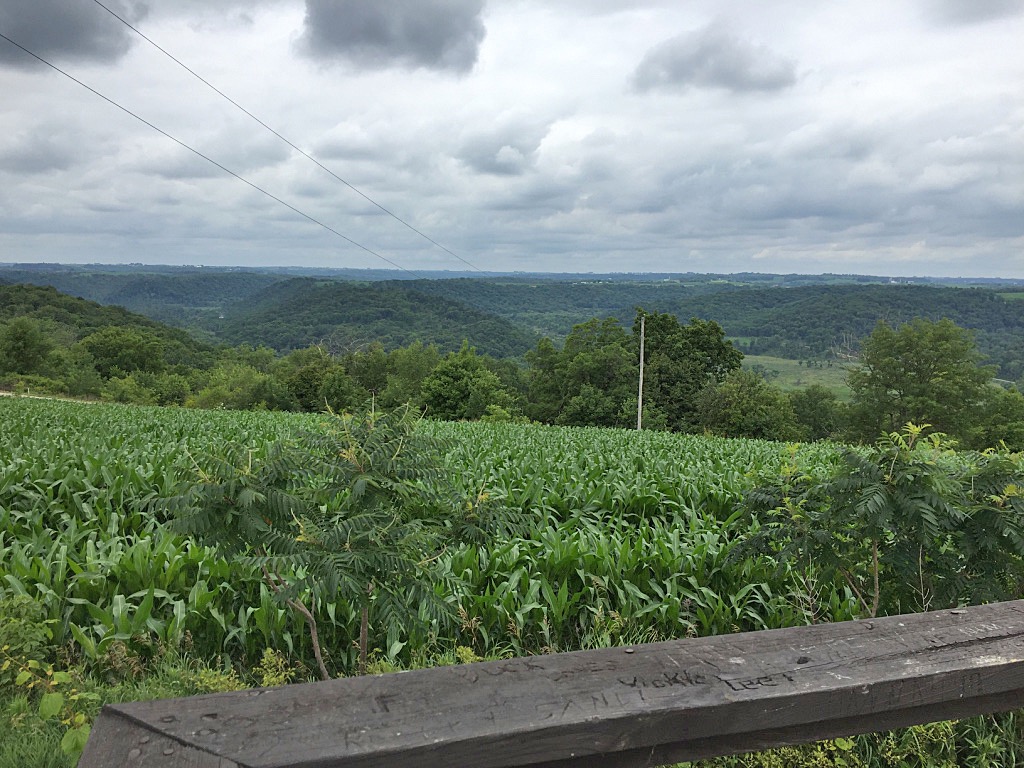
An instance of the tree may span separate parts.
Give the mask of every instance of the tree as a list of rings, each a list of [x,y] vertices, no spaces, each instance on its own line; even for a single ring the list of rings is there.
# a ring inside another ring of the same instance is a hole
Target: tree
[[[825,386],[814,384],[793,392],[789,396],[796,420],[804,433],[803,438],[809,440],[820,440],[834,437],[839,428],[841,410],[836,394]]]
[[[734,556],[745,557],[750,550],[771,553],[779,562],[806,563],[809,578],[833,582],[850,590],[865,617],[1013,598],[1024,576],[1024,501],[1017,458],[1004,451],[955,454],[943,434],[925,434],[925,427],[908,424],[901,431],[882,436],[872,448],[844,452],[841,465],[831,477],[820,478],[791,462],[774,481],[749,493],[743,506],[761,522],[760,530],[739,547]]]
[[[621,400],[589,384],[583,384],[577,393],[566,402],[557,419],[558,425],[571,426],[589,426],[624,427],[629,423],[628,400]]]
[[[244,410],[261,408],[271,410],[292,410],[297,405],[285,385],[269,374],[261,373],[250,366],[239,363],[226,362],[218,365],[210,372],[207,383],[193,396],[186,402],[189,406],[201,408],[223,408],[235,410]]]
[[[561,351],[557,351],[549,339],[544,339],[526,356],[530,367],[527,373],[528,411],[533,419],[565,425],[628,427],[635,423],[637,400],[640,318],[644,317],[646,325],[644,403],[644,423],[649,426],[686,430],[696,427],[696,396],[705,386],[722,380],[727,373],[740,367],[743,355],[724,338],[724,331],[714,322],[694,319],[684,326],[671,314],[650,313],[638,308],[632,338],[614,318],[595,318],[573,327]]]
[[[697,423],[703,428],[721,436],[755,438],[777,440],[793,440],[799,438],[800,432],[791,402],[784,393],[766,382],[762,377],[753,372],[740,369],[730,372],[721,383],[708,385],[696,397]]]
[[[372,409],[338,415],[321,425],[321,431],[274,445],[263,459],[236,446],[227,460],[216,461],[216,469],[168,503],[174,515],[173,527],[260,568],[275,595],[303,617],[309,629],[321,677],[330,677],[318,640],[316,614],[319,608],[342,599],[359,610],[359,671],[365,673],[372,616],[385,628],[388,649],[401,648],[401,636],[426,631],[419,619],[442,626],[452,618],[453,608],[443,597],[452,585],[428,566],[451,540],[473,540],[504,529],[508,520],[492,505],[485,510],[445,492],[442,461],[445,445],[419,428],[419,415],[409,406],[389,412]]]
[[[980,414],[961,441],[968,447],[978,449],[995,448],[1003,446],[1013,451],[1024,451],[1024,396],[1015,388],[1007,390],[996,387],[990,387],[979,410]]]
[[[513,398],[515,410],[521,411],[525,403],[526,385],[526,371],[520,362],[509,359],[500,359],[484,353],[481,357],[485,367],[497,376],[503,388]]]
[[[221,361],[228,362],[238,362],[249,366],[262,373],[269,373],[277,359],[277,354],[271,349],[265,346],[254,347],[244,344],[236,347],[229,348],[223,351],[220,356]]]
[[[53,343],[35,321],[26,317],[16,317],[0,330],[0,369],[23,374],[33,374],[39,372],[53,348]]]
[[[93,358],[84,347],[78,344],[55,350],[53,357],[52,367],[55,371],[59,370],[66,386],[68,394],[75,396],[100,396],[103,384],[103,380],[95,368]]]
[[[320,393],[327,407],[336,412],[353,409],[371,398],[370,393],[358,386],[352,377],[348,375],[343,366],[337,364],[325,376],[322,383]]]
[[[740,368],[743,356],[724,336],[724,331],[717,323],[694,318],[684,327],[673,314],[653,313],[638,308],[633,328],[634,342],[639,347],[640,320],[645,319],[645,373],[644,394],[645,406],[661,414],[667,427],[681,431],[693,430],[697,425],[697,395],[708,386],[720,382],[731,372]]]
[[[416,341],[406,347],[394,349],[388,356],[388,370],[385,387],[380,396],[382,407],[395,407],[419,400],[423,382],[441,361],[441,354],[433,344],[425,346],[422,342]]]
[[[358,386],[376,396],[380,395],[387,386],[388,370],[388,356],[383,347],[380,343],[375,342],[365,352],[351,353],[343,358],[343,362],[348,373],[355,381]]]
[[[445,420],[473,420],[481,418],[487,411],[489,406],[498,406],[507,411],[514,408],[514,398],[502,385],[498,376],[489,370],[473,348],[464,342],[459,352],[449,353],[423,381],[421,389],[421,402],[430,417]]]
[[[323,601],[339,593],[360,608],[359,671],[365,674],[368,645],[369,615],[371,602],[386,626],[388,647],[395,645],[409,621],[422,611],[441,622],[451,617],[451,607],[437,595],[436,582],[422,568],[441,546],[439,523],[447,516],[436,512],[426,489],[440,484],[442,443],[418,429],[418,417],[410,406],[387,412],[374,409],[340,415],[327,430],[308,437],[309,456],[323,479],[312,504],[305,504],[288,529],[284,520],[268,538],[268,547],[281,553],[264,561],[275,570],[295,564],[294,554],[308,571],[300,583]],[[294,593],[297,585],[289,583],[289,590]]]
[[[629,425],[628,409],[631,402],[635,411],[635,368],[634,355],[629,346],[629,337],[615,318],[595,319],[574,326],[567,338],[555,369],[555,375],[559,385],[563,405],[556,422],[563,425],[624,427]]]
[[[191,393],[191,386],[189,381],[186,377],[176,373],[166,372],[153,376],[149,387],[155,396],[158,404],[163,406],[172,405],[183,405]]]
[[[852,394],[849,416],[849,436],[856,440],[869,440],[880,432],[891,433],[909,422],[930,424],[937,430],[957,438],[964,436],[977,416],[978,406],[983,402],[994,373],[992,367],[979,367],[980,356],[969,332],[946,319],[936,322],[918,319],[895,330],[881,321],[862,345],[860,366],[850,371],[848,381]]]
[[[526,412],[530,419],[552,425],[558,417],[563,405],[561,384],[558,372],[560,353],[549,338],[544,337],[538,343],[535,349],[527,352],[525,356],[528,366],[526,377]]]
[[[137,373],[133,373],[119,377],[112,377],[105,382],[101,391],[104,399],[121,403],[143,405],[157,405],[157,396],[145,384]]]
[[[283,381],[291,395],[302,410],[310,412],[319,412],[325,409],[324,384],[326,379],[338,365],[322,346],[311,345],[306,348],[294,351],[278,362],[273,371],[276,377]]]
[[[93,357],[96,369],[104,378],[131,373],[136,371],[159,372],[165,365],[163,344],[157,336],[144,330],[120,326],[108,326],[98,330],[82,339],[81,343]]]

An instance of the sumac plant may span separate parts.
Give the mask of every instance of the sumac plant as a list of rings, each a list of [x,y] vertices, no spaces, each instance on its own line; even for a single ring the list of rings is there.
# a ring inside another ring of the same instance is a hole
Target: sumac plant
[[[273,592],[307,621],[321,677],[329,676],[319,643],[315,617],[318,608],[341,600],[358,609],[360,615],[359,670],[366,670],[370,607],[386,629],[389,649],[401,648],[401,635],[418,622],[445,626],[453,617],[444,586],[426,567],[443,549],[445,543],[444,510],[451,498],[438,492],[442,451],[440,442],[417,428],[419,416],[408,407],[385,412],[371,407],[360,412],[326,416],[316,431],[274,445],[262,459],[236,448],[174,501],[175,528],[259,567]]]
[[[780,564],[803,563],[817,580],[832,581],[853,591],[865,616],[933,609],[1016,597],[1024,580],[1024,474],[1019,455],[1005,451],[955,452],[944,434],[926,434],[926,427],[909,424],[902,430],[885,435],[870,450],[845,450],[841,466],[831,478],[823,479],[804,474],[797,462],[784,469],[776,481],[748,492],[744,508],[761,528],[736,551],[740,555],[754,550],[773,554]]]

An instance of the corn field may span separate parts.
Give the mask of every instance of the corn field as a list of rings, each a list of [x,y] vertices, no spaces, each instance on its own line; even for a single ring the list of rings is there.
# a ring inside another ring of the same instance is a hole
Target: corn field
[[[528,425],[424,422],[421,427],[447,440],[446,472],[456,494],[468,504],[500,504],[520,511],[531,520],[530,533],[481,545],[458,544],[428,563],[459,620],[452,627],[411,623],[400,644],[373,638],[381,656],[400,662],[463,645],[482,655],[519,655],[852,618],[856,606],[851,594],[815,584],[809,570],[761,557],[736,557],[735,546],[749,534],[735,510],[744,491],[795,463],[811,475],[830,473],[838,452],[827,445],[792,447],[774,443],[598,429],[561,429]],[[183,646],[198,655],[252,665],[269,646],[310,664],[309,639],[257,570],[168,530],[164,501],[208,470],[229,444],[242,447],[255,457],[301,430],[316,431],[322,417],[286,414],[180,410],[6,398],[0,400],[0,598],[24,594],[44,607],[57,644],[69,647],[86,663],[101,659],[115,642]],[[321,640],[335,672],[351,671],[359,625],[359,609],[341,600],[316,606]]]

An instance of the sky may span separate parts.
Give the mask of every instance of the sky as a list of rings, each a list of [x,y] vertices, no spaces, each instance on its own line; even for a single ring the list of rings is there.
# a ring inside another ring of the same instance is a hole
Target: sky
[[[762,0],[195,0],[0,0],[0,33],[78,80],[79,84],[0,38],[0,262],[116,263],[368,267],[426,270],[856,274],[1024,278],[1024,0]],[[142,33],[294,145],[300,153],[185,70],[123,22]],[[211,164],[156,129],[218,163]]]

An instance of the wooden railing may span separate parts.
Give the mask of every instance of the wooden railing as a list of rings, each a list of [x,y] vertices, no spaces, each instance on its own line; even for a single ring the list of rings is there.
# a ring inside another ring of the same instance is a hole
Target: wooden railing
[[[115,766],[216,767],[459,768],[650,766],[1024,707],[1024,600],[964,609],[472,664],[171,700],[108,705],[98,718],[81,761],[80,768],[111,768]]]

